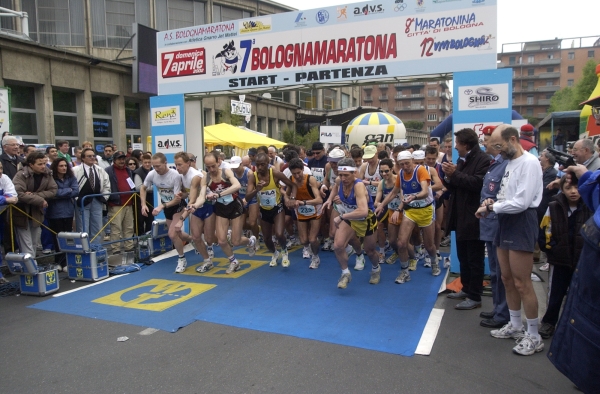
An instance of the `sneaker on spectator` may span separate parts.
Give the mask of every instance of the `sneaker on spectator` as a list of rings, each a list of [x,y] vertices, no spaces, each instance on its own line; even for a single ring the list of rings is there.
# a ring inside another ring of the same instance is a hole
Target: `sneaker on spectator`
[[[52,250],[50,249],[43,249],[42,252],[44,254],[51,254],[52,252]]]
[[[344,290],[351,281],[351,273],[342,273],[342,274],[338,282],[338,283],[337,287]]]
[[[549,263],[546,263],[539,267],[540,272],[541,271],[548,271],[549,269]]]
[[[446,236],[441,240],[440,245],[441,246],[445,247],[450,246],[451,242],[451,238],[448,234],[448,236]]]
[[[517,340],[517,345],[513,349],[513,353],[526,356],[532,355],[535,353],[543,351],[544,347],[543,341],[541,337],[535,337],[526,332],[525,335]]]
[[[540,335],[543,339],[547,339],[551,337],[553,334],[555,330],[555,326],[549,323],[544,322],[541,326],[538,331]]]
[[[450,257],[444,257],[444,260],[443,267],[446,268],[450,267],[451,264]]]

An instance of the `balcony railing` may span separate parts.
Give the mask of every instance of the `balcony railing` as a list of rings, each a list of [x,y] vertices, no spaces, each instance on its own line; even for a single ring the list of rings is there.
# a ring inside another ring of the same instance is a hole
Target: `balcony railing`
[[[382,96],[379,96],[379,100],[382,101],[386,101],[388,100],[388,96],[386,95]]]
[[[557,85],[548,85],[546,86],[542,86],[537,88],[536,91],[543,92],[554,92],[559,90],[561,86]]]
[[[560,73],[558,72],[543,72],[545,73],[540,73],[538,76],[538,78],[542,79],[546,79],[550,78],[554,79],[556,78],[560,78]]]
[[[366,102],[368,101],[369,102],[373,101],[373,98],[370,96],[365,96],[363,100]]]

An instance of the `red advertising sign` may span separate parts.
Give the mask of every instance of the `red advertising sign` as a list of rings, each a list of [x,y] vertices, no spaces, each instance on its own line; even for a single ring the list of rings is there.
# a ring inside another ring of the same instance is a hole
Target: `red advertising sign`
[[[204,48],[194,48],[192,49],[161,53],[162,77],[167,78],[184,76],[204,74],[206,73],[205,50]]]

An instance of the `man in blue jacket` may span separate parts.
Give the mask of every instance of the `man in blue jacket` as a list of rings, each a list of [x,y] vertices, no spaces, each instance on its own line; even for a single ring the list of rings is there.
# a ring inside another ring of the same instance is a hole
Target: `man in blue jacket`
[[[134,219],[132,206],[133,202],[132,194],[112,194],[108,200],[108,216],[110,221],[111,230],[110,235],[111,245],[112,254],[119,254],[121,250],[121,243],[115,241],[122,239],[132,238],[134,235]],[[106,168],[105,170],[109,178],[112,193],[135,191],[135,185],[133,181],[133,174],[131,170],[125,166],[126,154],[122,151],[117,151],[113,156],[113,165]],[[134,247],[133,239],[124,241],[124,247],[125,251],[132,251]]]
[[[489,312],[481,312],[479,316],[485,319],[480,322],[481,326],[489,328],[499,328],[505,325],[509,320],[509,314],[504,285],[501,279],[501,273],[496,250],[493,242],[498,230],[498,217],[494,212],[480,219],[480,239],[485,242],[487,250],[492,292],[493,310]],[[483,142],[487,152],[492,158],[488,171],[484,178],[481,193],[480,204],[488,198],[496,201],[501,181],[504,175],[508,160],[504,160],[500,152],[488,143],[491,135],[495,127],[491,126],[487,126],[483,130],[484,137]]]

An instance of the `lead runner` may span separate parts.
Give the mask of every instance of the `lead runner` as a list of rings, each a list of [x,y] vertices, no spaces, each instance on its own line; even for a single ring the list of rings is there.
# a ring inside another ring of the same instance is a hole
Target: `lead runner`
[[[369,283],[378,284],[380,280],[381,267],[379,265],[379,257],[375,249],[376,241],[375,231],[377,226],[377,222],[374,212],[373,203],[363,182],[356,178],[357,170],[353,158],[344,158],[338,162],[338,178],[329,198],[323,205],[324,210],[334,202],[340,214],[333,222],[337,228],[334,241],[334,252],[342,270],[342,274],[338,282],[338,288],[344,289],[351,281],[351,274],[348,268],[348,256],[345,249],[349,243],[358,251],[358,256],[366,253],[371,261],[372,267]]]

